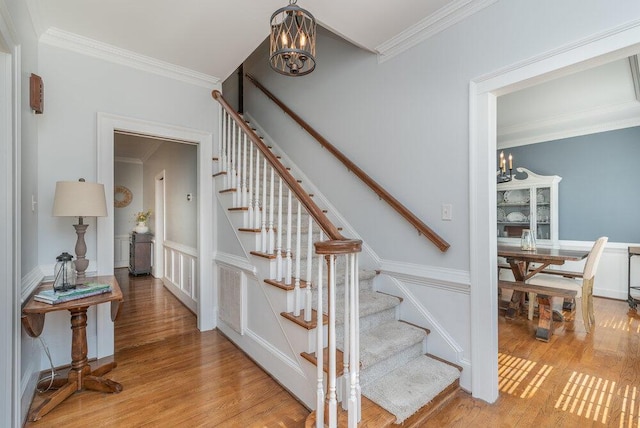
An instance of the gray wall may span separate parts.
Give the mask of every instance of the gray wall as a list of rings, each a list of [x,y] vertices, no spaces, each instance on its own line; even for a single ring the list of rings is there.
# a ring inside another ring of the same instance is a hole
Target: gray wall
[[[159,148],[143,165],[144,196],[143,209],[153,211],[155,206],[155,176],[163,170],[165,171],[165,182],[166,232],[165,239],[197,249],[197,234],[198,230],[197,215],[198,210],[197,187],[197,149],[196,145],[165,142]],[[152,215],[152,220],[148,224],[153,233],[154,220]],[[188,192],[192,194],[191,202],[187,200]]]
[[[128,188],[132,194],[132,199],[130,204],[125,207],[114,207],[114,236],[125,235],[130,233],[136,225],[135,218],[136,213],[147,209],[143,208],[143,167],[142,163],[123,162],[116,161],[114,164],[114,186],[122,185]],[[115,137],[117,140],[118,136],[116,133]]]
[[[559,187],[559,239],[566,240],[593,241],[600,236],[608,236],[610,242],[636,243],[640,241],[640,223],[637,216],[640,211],[640,193],[637,182],[640,157],[640,127],[630,128],[505,149],[505,154],[512,153],[514,157],[514,167],[522,166],[540,175],[558,175],[562,177]]]

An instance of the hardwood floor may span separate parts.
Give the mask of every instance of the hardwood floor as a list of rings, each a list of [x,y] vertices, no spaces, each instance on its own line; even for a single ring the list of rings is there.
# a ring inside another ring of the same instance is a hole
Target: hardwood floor
[[[117,368],[106,376],[124,384],[124,390],[116,395],[88,392],[77,393],[40,420],[25,426],[108,427],[303,427],[308,411],[223,336],[216,331],[198,333],[195,317],[156,281],[150,277],[128,278],[126,270],[118,270],[117,275],[127,301],[116,323],[115,339]],[[595,298],[596,328],[587,336],[580,321],[560,324],[548,344],[533,339],[537,319],[530,323],[524,316],[509,322],[499,315],[499,376],[500,396],[495,404],[487,404],[461,391],[422,427],[523,427],[538,426],[640,428],[640,317],[629,311],[626,302]],[[34,406],[43,399],[39,394],[34,400]],[[372,420],[366,426],[376,426]]]
[[[499,314],[499,400],[490,405],[461,392],[426,425],[430,427],[448,426],[455,427],[485,426],[490,427],[610,427],[626,428],[640,427],[640,316],[629,310],[627,302],[598,298],[594,298],[596,325],[593,332],[587,336],[581,321],[558,323],[550,342],[546,343],[535,340],[534,334],[537,318],[530,322],[523,316],[511,321]]]
[[[106,376],[121,383],[125,389],[120,394],[108,394],[86,391],[75,394],[37,422],[29,422],[24,426],[107,427],[201,427],[303,427],[309,411],[217,331],[198,332],[195,316],[164,288],[160,281],[149,276],[129,277],[125,269],[117,269],[116,275],[126,300],[115,326],[115,356],[118,366]],[[36,394],[32,408],[44,399],[44,395]]]

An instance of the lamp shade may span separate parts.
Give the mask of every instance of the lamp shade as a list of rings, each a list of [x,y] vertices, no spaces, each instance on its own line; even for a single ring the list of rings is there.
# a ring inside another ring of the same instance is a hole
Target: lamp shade
[[[105,193],[103,184],[80,181],[62,181],[56,183],[53,210],[53,216],[58,217],[103,217],[107,216],[107,211]]]

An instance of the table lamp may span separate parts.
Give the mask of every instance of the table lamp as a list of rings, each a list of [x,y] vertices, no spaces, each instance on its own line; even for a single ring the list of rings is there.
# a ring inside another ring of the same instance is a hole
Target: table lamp
[[[75,265],[77,273],[77,283],[83,283],[85,278],[85,272],[90,261],[85,258],[87,248],[84,237],[88,225],[83,223],[83,217],[103,217],[107,216],[106,200],[105,196],[104,185],[97,183],[90,183],[81,178],[78,182],[66,181],[57,182],[54,196],[53,213],[53,217],[78,217],[78,224],[74,225],[77,236],[77,241],[75,246],[76,260]]]

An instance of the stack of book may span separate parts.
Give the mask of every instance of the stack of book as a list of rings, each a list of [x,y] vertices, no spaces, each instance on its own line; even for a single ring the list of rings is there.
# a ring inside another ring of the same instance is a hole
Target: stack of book
[[[52,289],[41,290],[34,296],[34,300],[54,305],[60,303],[105,293],[111,292],[112,288],[110,284],[92,283],[88,283],[81,285],[77,285],[75,289],[64,291],[55,291]]]

